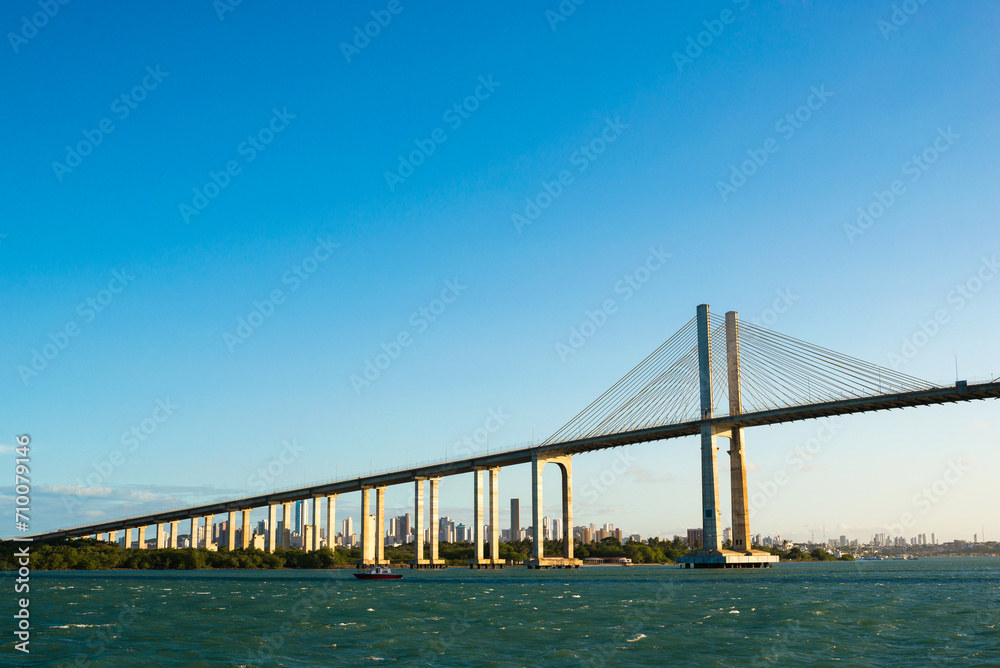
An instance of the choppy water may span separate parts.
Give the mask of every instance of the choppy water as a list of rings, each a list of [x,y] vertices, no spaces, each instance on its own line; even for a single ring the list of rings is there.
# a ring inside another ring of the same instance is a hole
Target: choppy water
[[[402,582],[355,581],[350,570],[320,571],[73,572],[32,574],[31,600],[33,628],[30,656],[18,655],[10,641],[13,582],[4,579],[2,665],[197,666],[305,666],[374,665],[537,666],[559,665],[796,666],[1000,666],[1000,559],[933,559],[916,561],[786,564],[764,571],[690,571],[672,567],[596,568],[574,571],[476,570],[404,571]]]

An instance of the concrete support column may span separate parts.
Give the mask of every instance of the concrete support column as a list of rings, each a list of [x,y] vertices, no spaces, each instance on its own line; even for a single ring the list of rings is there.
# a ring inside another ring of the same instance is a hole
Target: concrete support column
[[[282,549],[286,550],[290,549],[291,523],[291,503],[287,502],[282,504],[282,522],[281,545]]]
[[[499,498],[498,481],[500,468],[489,468],[490,521],[489,525],[490,527],[489,539],[490,549],[490,561],[495,563],[500,561],[499,552],[499,539],[500,535],[499,518]]]
[[[336,501],[337,495],[331,495],[326,497],[327,501],[326,520],[328,546],[334,551],[336,546],[335,540],[336,532]]]
[[[109,542],[113,543],[117,543],[117,531],[113,531],[109,532]]]
[[[415,561],[418,565],[423,559],[424,531],[424,509],[423,505],[424,497],[424,480],[420,478],[415,480],[415,524],[414,543]]]
[[[309,548],[313,551],[320,549],[321,545],[321,505],[322,496],[315,496],[313,499],[313,517],[312,544]]]
[[[250,526],[250,516],[252,509],[247,508],[241,511],[241,539],[240,544],[242,549],[247,549],[251,546],[252,532]]]
[[[361,538],[362,548],[361,552],[363,564],[373,564],[375,558],[374,535],[373,537],[374,524],[373,517],[369,514],[370,500],[370,488],[361,488]]]
[[[719,495],[717,461],[717,450],[711,425],[703,423],[701,427],[703,531],[703,549],[717,551],[721,550]],[[712,390],[711,351],[711,325],[708,305],[702,304],[697,307],[697,328],[701,415],[702,420],[712,419],[714,412]]]
[[[199,547],[198,535],[199,531],[199,518],[193,516],[190,520],[191,526],[190,530],[191,534],[190,539],[190,547],[195,548]]]
[[[122,545],[123,549],[131,549],[131,527],[127,527],[123,529],[123,536]]]
[[[146,526],[142,526],[137,528],[138,536],[138,549],[146,549],[145,539],[145,535],[147,527]]]
[[[542,527],[543,513],[543,491],[542,487],[543,479],[542,474],[545,463],[545,459],[539,460],[536,451],[532,456],[532,535],[533,539],[532,554],[533,560],[540,563],[544,556],[544,536]]]
[[[573,527],[573,504],[572,481],[572,460],[569,454],[558,461],[562,474],[562,523],[563,555],[564,559],[574,559]]]
[[[164,540],[164,536],[165,530],[168,525],[164,523],[159,523],[156,525],[156,549],[163,549],[165,546]]]
[[[178,527],[179,521],[175,520],[169,523],[169,534],[168,547],[172,549],[176,549],[179,547],[178,538]]]
[[[386,486],[376,488],[376,503],[375,526],[376,544],[375,563],[380,564],[385,562],[384,550],[385,542],[385,499],[384,501]]]
[[[431,561],[432,566],[442,563],[439,557],[439,488],[440,478],[430,478],[430,514],[429,518]]]
[[[732,511],[732,549],[736,551],[747,551],[751,550],[749,527],[749,509],[744,448],[743,428],[732,428],[730,438],[730,460]],[[730,415],[742,415],[741,386],[741,375],[738,316],[735,311],[726,312],[727,365]]]
[[[235,549],[236,545],[235,537],[236,531],[236,510],[229,510],[227,518],[227,548],[231,551]]]
[[[268,532],[266,548],[269,553],[274,553],[276,546],[276,513],[277,507],[275,503],[270,503],[268,507]]]
[[[484,540],[483,533],[484,529],[483,525],[484,521],[483,502],[483,471],[480,469],[473,471],[474,485],[474,517],[473,521],[474,547],[473,561],[478,564],[483,561],[484,553],[483,548]]]
[[[529,567],[577,567],[582,563],[574,557],[573,534],[572,459],[570,455],[563,455],[546,457],[533,453],[532,458],[532,511],[533,523],[532,530],[533,538],[532,557],[529,561]],[[544,550],[542,473],[546,463],[553,463],[559,467],[561,474],[562,508],[562,536],[563,548],[561,557],[545,557]]]
[[[213,534],[214,524],[214,515],[206,515],[204,518],[204,547],[211,550],[214,545],[214,538]]]

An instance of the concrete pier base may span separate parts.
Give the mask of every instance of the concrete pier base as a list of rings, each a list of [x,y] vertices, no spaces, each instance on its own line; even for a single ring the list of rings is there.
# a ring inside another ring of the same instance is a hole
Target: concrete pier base
[[[748,552],[740,552],[728,550],[695,550],[677,559],[682,568],[767,568],[779,561],[779,557],[762,551],[752,550]]]
[[[411,560],[408,565],[412,569],[439,569],[448,568],[444,560],[437,560],[435,563],[428,559],[421,559],[417,560]]]

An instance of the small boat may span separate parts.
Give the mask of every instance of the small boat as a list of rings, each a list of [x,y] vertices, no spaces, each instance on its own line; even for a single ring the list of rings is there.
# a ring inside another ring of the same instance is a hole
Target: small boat
[[[368,567],[364,573],[355,573],[354,576],[359,579],[366,580],[397,580],[402,579],[402,575],[393,574],[390,568],[379,566]]]

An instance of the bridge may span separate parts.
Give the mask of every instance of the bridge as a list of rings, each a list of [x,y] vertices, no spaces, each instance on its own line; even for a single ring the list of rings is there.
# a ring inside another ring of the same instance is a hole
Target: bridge
[[[307,551],[321,548],[321,515],[331,547],[336,533],[336,500],[340,494],[360,492],[362,564],[384,563],[385,490],[392,485],[414,484],[415,550],[414,568],[444,567],[438,552],[439,531],[431,529],[428,549],[424,548],[425,492],[429,484],[429,527],[438,524],[438,487],[441,477],[473,473],[474,549],[470,567],[503,567],[499,555],[499,473],[502,467],[531,462],[533,551],[528,568],[579,567],[573,551],[572,457],[577,454],[645,442],[701,435],[703,546],[681,559],[688,568],[766,567],[778,557],[751,549],[744,441],[744,428],[839,415],[1000,397],[1000,383],[996,377],[987,382],[940,386],[740,321],[736,312],[714,316],[707,305],[699,305],[695,317],[553,435],[538,445],[251,496],[64,529],[30,537],[34,540],[107,535],[108,541],[117,542],[117,532],[125,532],[124,546],[131,549],[133,529],[137,532],[136,548],[145,549],[147,527],[156,526],[155,547],[179,547],[179,522],[190,522],[190,546],[213,548],[213,518],[227,515],[226,544],[229,550],[254,546],[271,551],[290,548],[291,504],[300,501],[313,504],[312,524],[304,528],[303,546]],[[542,531],[542,472],[545,464],[555,464],[561,472],[562,555],[545,555]],[[732,547],[722,549],[717,437],[728,438],[732,508]],[[252,535],[249,519],[252,509],[268,509],[267,535]],[[282,512],[281,535],[275,535],[278,506]],[[241,528],[236,529],[235,513],[241,513]],[[484,473],[488,484],[488,498],[484,498]],[[370,513],[373,490],[376,511]]]

